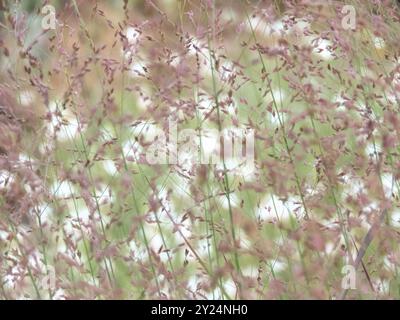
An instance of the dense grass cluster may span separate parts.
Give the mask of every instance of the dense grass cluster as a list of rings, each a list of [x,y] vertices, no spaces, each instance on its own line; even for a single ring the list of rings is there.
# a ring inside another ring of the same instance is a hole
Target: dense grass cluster
[[[13,1],[0,1],[0,297],[6,299],[281,299],[400,298],[400,228],[399,187],[400,171],[400,59],[399,54],[400,10],[395,1],[383,0],[314,1],[300,0],[241,1],[237,0]],[[211,152],[216,134],[230,128],[254,132],[254,164],[223,156],[219,163],[197,163],[194,158]],[[169,148],[160,142],[163,132],[167,137],[173,120],[178,130],[193,129],[199,136],[177,139],[180,162],[150,164],[145,151],[152,147],[162,152]],[[54,29],[43,29],[44,5],[53,5],[57,17]],[[355,267],[356,286],[348,291],[343,284],[345,266]],[[344,5],[355,7],[356,28],[344,28]],[[194,148],[187,140],[196,140]]]

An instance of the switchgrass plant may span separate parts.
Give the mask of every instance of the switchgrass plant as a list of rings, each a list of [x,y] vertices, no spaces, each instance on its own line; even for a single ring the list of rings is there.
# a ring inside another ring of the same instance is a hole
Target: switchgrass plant
[[[137,1],[6,1],[0,1],[0,298],[9,299],[395,299],[400,297],[399,265],[400,261],[399,232],[400,61],[399,57],[400,9],[396,1],[383,0],[313,1],[219,1],[215,0]]]

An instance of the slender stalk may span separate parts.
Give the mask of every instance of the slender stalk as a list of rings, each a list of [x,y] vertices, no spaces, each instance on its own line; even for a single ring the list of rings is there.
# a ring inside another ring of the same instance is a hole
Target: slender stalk
[[[230,229],[233,242],[234,250],[234,259],[236,270],[241,275],[241,271],[239,259],[236,246],[237,246],[236,232],[234,226],[232,206],[231,202],[230,193],[231,193],[227,167],[226,165],[224,156],[222,157],[223,171],[223,177],[224,181],[223,181],[226,197],[228,204],[228,208],[230,223]],[[214,97],[214,101],[216,106],[217,116],[217,121],[218,129],[221,134],[222,131],[222,121],[220,113],[219,99],[217,90],[216,85],[215,73],[214,66],[215,58],[211,52],[210,44],[210,40],[208,37],[209,48],[210,58],[209,56],[210,65],[212,76],[212,81]]]

